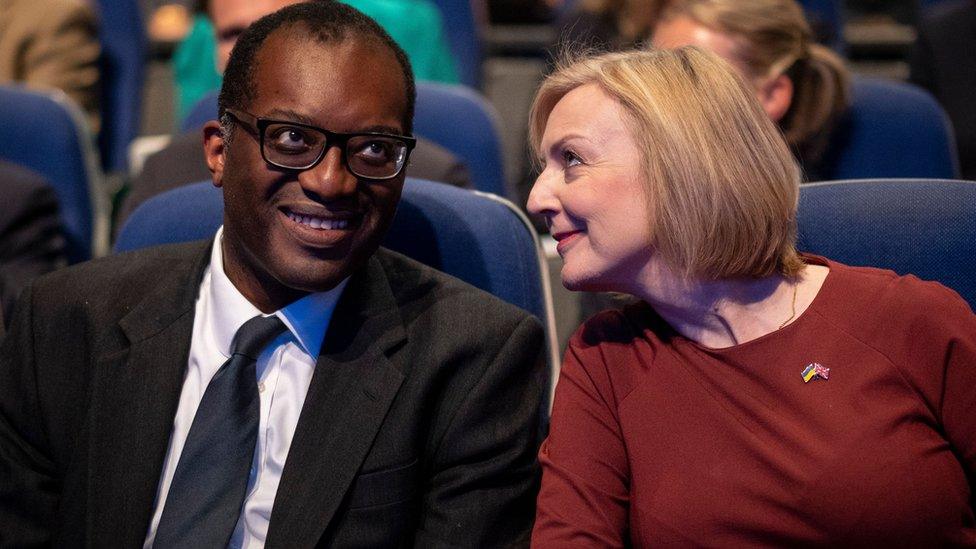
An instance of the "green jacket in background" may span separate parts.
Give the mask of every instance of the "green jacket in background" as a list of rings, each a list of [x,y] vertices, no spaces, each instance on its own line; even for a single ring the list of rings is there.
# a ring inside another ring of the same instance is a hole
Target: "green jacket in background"
[[[416,79],[456,84],[459,80],[454,60],[445,37],[441,14],[438,8],[428,0],[342,0],[347,4],[361,11],[378,22],[404,50],[410,61]],[[201,14],[196,17],[189,33],[179,45],[172,58],[175,84],[177,89],[177,116],[181,121],[199,100],[213,91],[219,90],[222,79],[215,69],[216,46],[212,24],[205,15]]]

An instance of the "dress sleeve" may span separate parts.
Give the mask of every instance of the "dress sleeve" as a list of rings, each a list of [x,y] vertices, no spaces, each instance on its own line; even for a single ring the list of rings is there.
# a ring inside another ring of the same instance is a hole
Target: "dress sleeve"
[[[621,547],[626,546],[629,503],[629,469],[625,444],[617,414],[617,404],[600,346],[587,346],[580,336],[585,327],[572,340],[565,355],[555,396],[549,434],[540,452],[543,477],[532,541],[533,547]]]
[[[942,339],[943,345],[936,351],[941,354],[934,359],[944,362],[944,378],[940,412],[946,436],[962,463],[970,480],[971,490],[976,489],[973,483],[976,478],[976,316],[961,298],[953,294],[942,309],[945,315],[939,327],[942,333],[931,335]]]

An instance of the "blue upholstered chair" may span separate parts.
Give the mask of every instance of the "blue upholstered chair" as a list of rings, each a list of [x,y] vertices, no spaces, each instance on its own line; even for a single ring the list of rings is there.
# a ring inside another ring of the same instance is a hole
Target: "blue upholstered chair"
[[[826,45],[840,52],[846,50],[846,44],[843,36],[845,20],[841,0],[799,0],[808,20],[819,35],[826,39]]]
[[[542,320],[546,329],[549,365],[559,365],[548,270],[536,233],[523,213],[509,202],[496,196],[457,188],[443,184],[408,178],[404,187],[397,213],[384,245],[491,293],[530,312]],[[121,252],[153,245],[210,238],[222,223],[223,207],[222,194],[207,181],[172,190],[147,200],[134,211],[120,231],[114,250]]]
[[[181,122],[180,127],[180,132],[185,132],[202,127],[207,122],[217,118],[218,108],[218,91],[213,91],[203,97],[194,105]]]
[[[506,197],[505,172],[500,140],[498,116],[493,107],[476,91],[467,87],[424,82],[418,82],[416,109],[414,120],[414,132],[445,148],[460,158],[467,166],[476,189]],[[218,115],[217,96],[216,92],[201,99],[181,123],[181,130],[186,131],[197,128]]]
[[[53,187],[58,197],[66,238],[66,251],[70,262],[79,262],[90,258],[93,252],[103,252],[107,234],[107,204],[101,197],[101,177],[96,153],[88,132],[84,116],[78,107],[60,91],[42,92],[16,87],[0,86],[0,158],[30,168],[46,177]]]
[[[473,0],[433,0],[441,12],[445,34],[452,53],[457,63],[458,75],[462,83],[473,88],[479,88],[482,80],[482,64],[483,56],[480,25],[472,8]]]
[[[476,189],[502,196],[511,197],[506,191],[504,166],[497,113],[488,101],[475,90],[465,87],[423,82],[418,82],[414,127],[415,133],[432,141],[454,153],[467,165]]]
[[[876,178],[930,178],[947,179],[959,177],[959,166],[951,124],[947,116],[932,96],[920,88],[906,83],[859,77],[854,80],[852,106],[832,137],[821,178],[825,180]]]
[[[96,0],[95,5],[99,14],[99,37],[102,49],[99,66],[100,72],[102,125],[99,137],[99,146],[103,168],[108,172],[123,172],[127,166],[127,153],[130,142],[138,135],[142,100],[142,88],[148,48],[139,6],[137,0]]]
[[[878,179],[814,183],[801,186],[799,210],[799,249],[822,255],[846,264],[889,268],[900,274],[914,274],[923,279],[935,280],[955,290],[976,309],[976,182],[955,180],[920,180]]]

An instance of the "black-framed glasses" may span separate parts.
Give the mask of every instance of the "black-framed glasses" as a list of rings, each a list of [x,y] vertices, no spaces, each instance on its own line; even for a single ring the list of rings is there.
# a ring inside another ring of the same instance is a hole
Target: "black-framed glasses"
[[[324,157],[328,149],[335,146],[343,151],[342,157],[346,167],[353,175],[363,178],[377,180],[391,179],[399,175],[406,163],[410,152],[416,146],[416,138],[379,132],[337,133],[314,126],[295,122],[260,118],[241,110],[227,108],[226,112],[259,137],[262,158],[271,165],[290,170],[307,170],[318,164]]]

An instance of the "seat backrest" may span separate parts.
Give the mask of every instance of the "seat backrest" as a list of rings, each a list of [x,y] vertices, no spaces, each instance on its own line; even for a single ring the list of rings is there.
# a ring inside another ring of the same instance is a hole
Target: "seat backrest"
[[[532,313],[544,323],[547,336],[547,357],[551,366],[559,364],[548,269],[537,235],[525,215],[507,200],[493,195],[461,189],[444,184],[407,178],[396,216],[384,243],[389,248],[458,278]],[[222,223],[223,211],[222,193],[207,181],[171,190],[149,199],[132,213],[120,231],[114,250],[120,252],[154,245],[210,238]]]
[[[0,157],[38,172],[50,182],[58,198],[61,216],[64,223],[68,260],[72,262],[84,261],[93,255],[93,242],[107,235],[107,216],[100,196],[101,188],[97,156],[87,130],[85,119],[79,108],[59,90],[44,92],[11,86],[0,86]],[[95,246],[94,252],[104,251]]]
[[[841,0],[799,0],[808,20],[819,38],[824,39],[826,45],[840,52],[846,50],[846,45],[843,34],[845,22],[843,14],[843,8]]]
[[[480,88],[482,80],[482,68],[483,52],[480,26],[473,8],[472,2],[484,0],[433,0],[441,12],[446,37],[452,54],[457,63],[458,75],[462,83],[476,89]]]
[[[218,110],[218,91],[214,91],[205,95],[194,105],[181,122],[180,127],[180,132],[185,132],[202,127],[207,122],[217,118]]]
[[[99,65],[100,73],[102,126],[99,136],[99,146],[103,168],[108,172],[120,172],[126,170],[128,145],[138,135],[142,102],[142,88],[148,48],[139,6],[137,0],[97,0],[95,4],[99,14],[99,38],[102,49]]]
[[[857,76],[854,80],[852,105],[832,137],[821,176],[825,180],[876,178],[927,178],[946,179],[959,177],[959,164],[951,124],[946,114],[929,93],[911,84]]]
[[[976,254],[976,182],[955,180],[906,180],[879,179],[875,180],[840,181],[801,185],[798,217],[799,223],[799,250],[822,255],[845,264],[888,268],[900,274],[914,274],[922,279],[935,280],[954,289],[976,309],[976,269],[972,263]]]
[[[440,145],[459,157],[467,166],[477,190],[507,197],[504,165],[501,148],[498,114],[489,102],[476,91],[464,86],[440,84],[427,82],[418,82],[414,126],[414,132]]]

